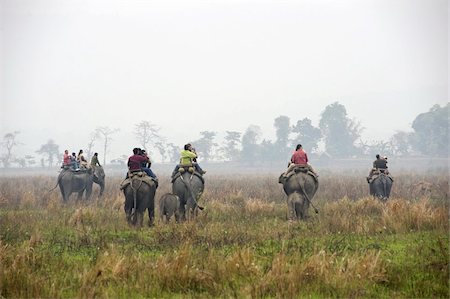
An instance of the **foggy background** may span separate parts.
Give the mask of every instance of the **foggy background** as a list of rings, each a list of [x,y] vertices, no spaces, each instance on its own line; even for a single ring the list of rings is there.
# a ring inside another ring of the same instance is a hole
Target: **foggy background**
[[[91,132],[101,126],[120,129],[112,138],[107,160],[126,154],[139,144],[133,132],[137,123],[146,120],[160,128],[159,133],[172,143],[181,146],[187,142],[199,139],[201,131],[217,131],[216,142],[220,142],[226,131],[244,132],[251,125],[259,126],[265,139],[275,139],[274,119],[282,115],[294,121],[308,117],[316,127],[326,106],[336,102],[345,106],[348,117],[359,122],[364,129],[360,136],[367,141],[388,139],[398,130],[411,132],[411,124],[417,115],[428,111],[434,104],[447,105],[448,98],[448,2],[436,0],[362,1],[159,1],[129,0],[125,1],[97,0],[76,1],[54,0],[0,0],[0,135],[19,130],[17,138],[22,144],[15,148],[17,155],[34,154],[49,139],[53,139],[61,152],[85,149]],[[93,149],[103,155],[100,140]]]

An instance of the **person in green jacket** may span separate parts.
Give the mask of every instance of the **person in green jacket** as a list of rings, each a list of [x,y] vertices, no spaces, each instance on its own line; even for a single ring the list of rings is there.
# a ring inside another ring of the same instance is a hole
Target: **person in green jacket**
[[[184,146],[184,150],[182,150],[180,154],[181,156],[180,160],[180,164],[176,165],[175,170],[174,168],[173,176],[177,172],[180,167],[184,167],[193,166],[195,167],[196,171],[202,175],[206,173],[200,166],[196,161],[197,155],[195,151],[195,150],[190,143],[189,143]]]

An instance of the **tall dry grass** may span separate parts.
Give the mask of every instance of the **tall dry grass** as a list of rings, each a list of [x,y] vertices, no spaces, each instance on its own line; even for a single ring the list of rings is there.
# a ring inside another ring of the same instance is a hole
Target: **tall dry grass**
[[[328,297],[444,297],[448,292],[449,267],[448,260],[449,203],[442,186],[448,183],[448,177],[440,175],[425,178],[434,182],[437,189],[420,196],[413,187],[424,181],[424,177],[406,174],[395,177],[393,196],[386,204],[369,197],[366,180],[353,176],[321,176],[319,190],[314,200],[321,212],[305,222],[287,222],[286,198],[276,177],[262,175],[252,176],[212,176],[207,178],[207,184],[201,202],[206,208],[194,222],[167,225],[157,222],[156,227],[135,229],[127,225],[123,208],[124,198],[119,189],[120,177],[108,178],[103,198],[97,198],[98,188],[94,187],[93,198],[89,201],[72,199],[64,204],[58,190],[47,192],[56,183],[52,177],[0,178],[0,296],[17,298],[32,297],[299,297],[307,296]],[[156,200],[171,189],[168,178],[161,178]]]

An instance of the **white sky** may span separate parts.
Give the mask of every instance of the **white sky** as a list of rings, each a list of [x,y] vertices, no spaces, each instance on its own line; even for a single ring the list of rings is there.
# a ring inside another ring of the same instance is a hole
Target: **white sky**
[[[241,1],[47,0],[0,0],[0,134],[19,130],[18,139],[25,144],[18,151],[33,152],[52,137],[64,149],[75,151],[86,146],[90,132],[100,125],[122,130],[115,134],[108,160],[122,154],[129,154],[132,148],[138,145],[132,132],[135,123],[147,120],[161,127],[161,132],[169,141],[180,145],[199,138],[201,131],[217,131],[221,137],[226,129],[244,132],[250,124],[261,126],[264,138],[274,139],[273,120],[282,114],[290,117],[292,124],[307,116],[317,126],[322,110],[337,100],[346,107],[349,116],[361,122],[364,140],[387,139],[398,130],[410,130],[411,123],[418,114],[427,111],[435,104],[447,104],[448,97],[448,2],[436,0],[272,1]]]

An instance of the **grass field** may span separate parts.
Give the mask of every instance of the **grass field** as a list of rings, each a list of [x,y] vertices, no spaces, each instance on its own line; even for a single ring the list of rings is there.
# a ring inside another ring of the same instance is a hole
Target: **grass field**
[[[236,297],[240,298],[261,297],[341,297],[424,298],[449,297],[449,223],[448,174],[420,175],[408,173],[396,175],[392,197],[385,205],[367,196],[368,188],[364,178],[351,173],[343,177],[326,173],[320,177],[320,187],[314,201],[320,212],[305,222],[288,222],[286,200],[276,176],[268,175],[236,176],[227,175],[207,176],[205,192],[201,202],[206,208],[194,222],[164,225],[158,221],[154,227],[132,228],[127,225],[123,208],[124,199],[119,189],[120,177],[108,177],[104,198],[77,202],[74,196],[69,203],[63,204],[58,190],[48,193],[57,177],[39,176],[23,178],[0,177],[0,297],[10,298],[37,297],[176,297]],[[170,190],[169,178],[162,178],[156,199]],[[99,188],[94,187],[94,198]]]

